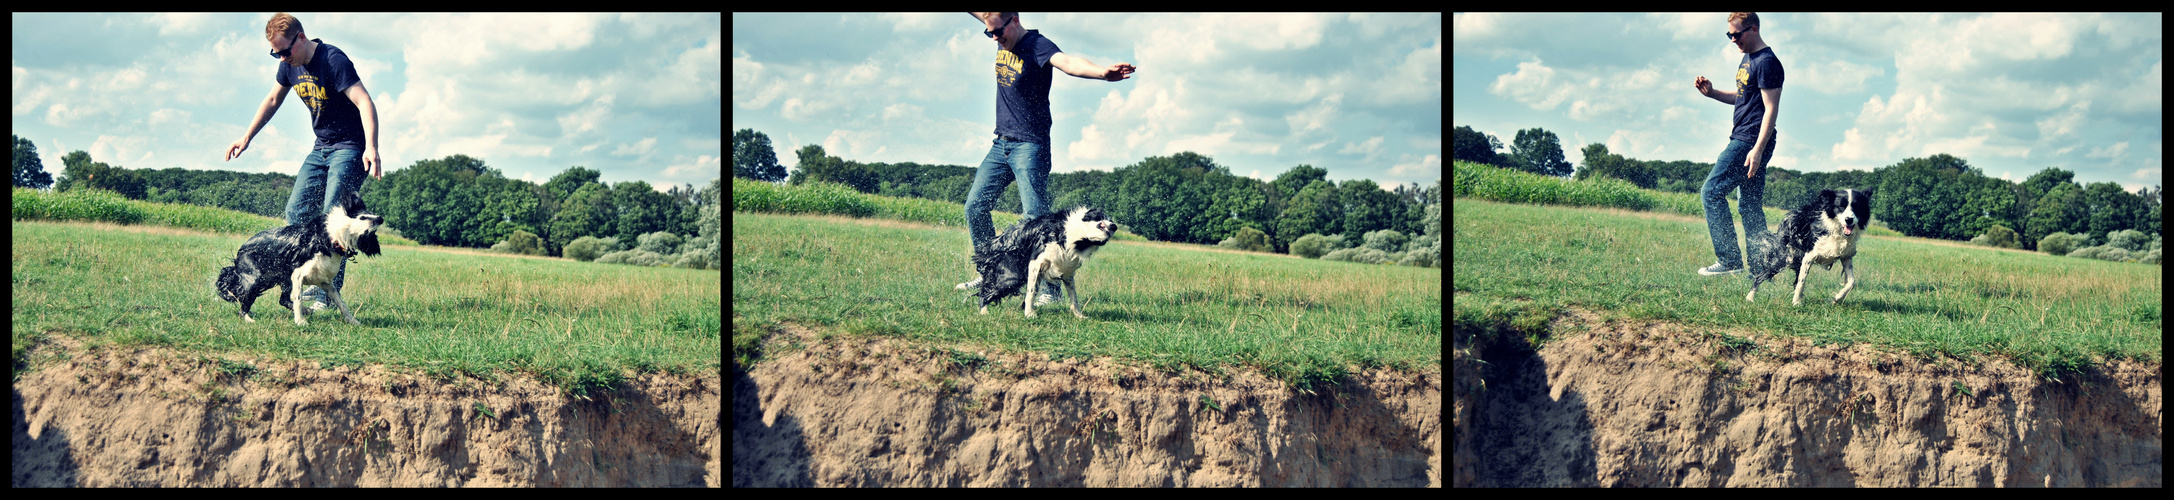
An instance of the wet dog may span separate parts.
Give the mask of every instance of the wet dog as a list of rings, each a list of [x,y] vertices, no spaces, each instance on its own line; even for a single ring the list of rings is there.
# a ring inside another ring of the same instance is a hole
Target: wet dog
[[[245,242],[230,266],[222,268],[214,286],[217,298],[240,304],[240,315],[246,322],[254,322],[250,307],[260,294],[274,287],[282,288],[279,304],[294,310],[294,323],[305,326],[301,295],[308,285],[319,285],[331,305],[338,308],[348,323],[359,324],[331,282],[340,271],[345,260],[357,254],[378,255],[380,251],[376,230],[384,223],[384,218],[368,211],[358,195],[347,193],[338,206],[305,222],[260,232]]]
[[[1841,262],[1844,286],[1832,299],[1836,304],[1849,293],[1856,283],[1852,260],[1858,250],[1858,242],[1871,218],[1869,205],[1872,192],[1868,190],[1829,189],[1821,192],[1806,204],[1788,214],[1778,231],[1763,234],[1752,240],[1758,247],[1751,260],[1751,290],[1746,297],[1747,301],[1754,301],[1758,286],[1785,269],[1796,271],[1792,304],[1801,304],[1805,276],[1814,264],[1830,270],[1835,262]]]
[[[1078,269],[1115,234],[1116,225],[1101,209],[1082,206],[1050,213],[1021,221],[987,243],[976,247],[972,259],[982,279],[980,290],[980,314],[987,314],[988,306],[1010,295],[1026,290],[1024,313],[1026,317],[1035,317],[1035,301],[1032,296],[1044,280],[1056,280],[1062,284],[1075,316],[1086,318],[1081,309],[1075,282]]]

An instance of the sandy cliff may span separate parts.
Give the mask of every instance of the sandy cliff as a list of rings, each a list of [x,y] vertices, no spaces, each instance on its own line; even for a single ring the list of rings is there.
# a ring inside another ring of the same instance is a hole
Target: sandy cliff
[[[564,396],[551,387],[515,377],[497,383],[470,379],[451,384],[377,368],[319,368],[316,363],[247,363],[140,349],[71,353],[68,359],[39,368],[14,384],[13,486],[24,487],[571,486],[721,486],[719,376],[642,375],[622,389],[581,399]]]
[[[819,340],[801,330],[794,340],[806,349],[777,355],[734,379],[733,484],[737,486],[1440,486],[1440,375],[1370,372],[1314,394],[1298,394],[1260,375],[1237,373],[1227,379],[1199,373],[1171,374],[1097,361],[1051,360],[1042,354],[992,355],[915,348],[884,339]]]
[[[1569,333],[1534,353],[1516,340],[1474,347],[1460,331],[1453,356],[1454,486],[2084,486],[2161,487],[2162,365],[2118,362],[2058,381],[2041,380],[2005,361],[1989,358],[1978,364],[1881,352],[1865,346],[1837,349],[1812,346],[1807,341],[1734,333],[1728,336],[1656,323],[1603,321],[1589,314],[1572,314],[1557,322],[1553,331]]]

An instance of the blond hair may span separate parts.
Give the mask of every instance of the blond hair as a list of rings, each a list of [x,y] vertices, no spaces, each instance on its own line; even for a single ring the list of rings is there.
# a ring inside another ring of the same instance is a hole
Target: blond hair
[[[293,36],[304,31],[303,26],[297,18],[285,12],[279,12],[274,15],[266,25],[266,34],[267,40],[277,40],[281,38]]]
[[[974,16],[981,19],[985,22],[989,22],[999,18],[1004,19],[1007,24],[1010,19],[1017,18],[1018,12],[971,12]]]
[[[1742,26],[1744,30],[1749,30],[1757,29],[1760,25],[1758,17],[1754,12],[1731,12],[1726,21],[1733,22],[1743,20]]]

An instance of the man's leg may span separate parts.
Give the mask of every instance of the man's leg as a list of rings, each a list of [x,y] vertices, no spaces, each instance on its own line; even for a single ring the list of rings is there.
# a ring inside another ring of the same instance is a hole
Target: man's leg
[[[347,193],[357,193],[367,174],[359,161],[361,150],[341,149],[332,151],[328,156],[326,197],[323,201],[323,210],[329,211]],[[316,300],[341,308],[343,313],[347,313],[346,307],[338,301],[341,299],[336,292],[344,289],[344,280],[347,261],[343,259],[339,264],[340,268],[329,286],[336,293],[327,295],[324,290],[313,288]],[[348,320],[352,322],[352,315],[348,313]]]
[[[300,224],[321,215],[324,209],[323,199],[328,188],[330,155],[337,150],[313,149],[306,157],[296,176],[296,180],[285,209],[285,216],[289,225]],[[291,305],[298,313],[305,313],[313,302],[322,302],[324,294],[313,285],[296,291],[304,293],[289,296],[303,299]]]
[[[1728,193],[1743,184],[1746,168],[1741,165],[1752,144],[1732,139],[1724,149],[1702,186],[1700,195],[1715,255],[1720,265],[1719,271],[1731,271],[1743,268],[1744,259],[1739,247],[1735,230],[1735,221],[1728,210],[1726,197]],[[1759,227],[1763,230],[1763,217]]]
[[[992,240],[995,234],[989,214],[1002,192],[1013,180],[1013,170],[1009,152],[1005,145],[1006,141],[999,136],[992,144],[982,163],[976,169],[965,204],[964,213],[970,236],[969,257],[976,248]],[[971,272],[976,273],[975,279],[955,285],[955,289],[967,289],[981,286],[983,280],[969,259],[968,266]],[[985,303],[983,308],[984,314],[987,308]]]

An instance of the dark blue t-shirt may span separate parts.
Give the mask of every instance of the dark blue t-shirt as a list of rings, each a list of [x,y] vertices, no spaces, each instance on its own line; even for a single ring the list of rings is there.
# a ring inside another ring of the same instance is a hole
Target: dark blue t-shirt
[[[1784,77],[1783,67],[1772,51],[1771,46],[1744,56],[1735,79],[1737,100],[1734,106],[1732,134],[1730,138],[1756,144],[1766,109],[1760,89],[1782,89]]]
[[[1050,141],[1051,120],[1049,97],[1052,75],[1049,59],[1061,51],[1057,45],[1034,30],[1027,30],[1011,51],[999,48],[995,65],[997,81],[996,116],[995,134],[1045,145]]]
[[[281,61],[275,73],[275,81],[280,85],[289,86],[310,110],[312,127],[316,137],[313,149],[365,149],[365,136],[357,106],[343,93],[360,80],[351,62],[343,51],[318,39],[312,39],[317,45],[310,62],[298,68]]]

